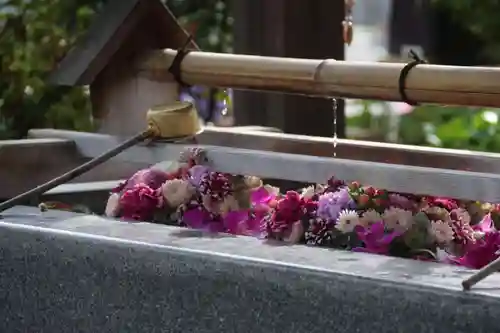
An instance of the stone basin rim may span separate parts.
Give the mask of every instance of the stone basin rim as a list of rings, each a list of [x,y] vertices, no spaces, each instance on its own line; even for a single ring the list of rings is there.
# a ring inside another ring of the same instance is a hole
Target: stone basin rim
[[[498,281],[498,277],[491,278],[486,289],[479,286],[474,290],[467,292],[461,291],[460,283],[438,284],[432,283],[433,278],[429,281],[423,281],[399,278],[395,280],[388,277],[379,275],[373,271],[369,275],[370,267],[363,268],[363,272],[347,271],[348,266],[343,265],[340,261],[350,261],[334,255],[357,257],[362,261],[376,260],[391,260],[412,265],[420,265],[424,270],[429,264],[431,268],[442,268],[445,272],[441,274],[446,277],[446,271],[451,271],[456,267],[443,264],[416,262],[412,260],[366,254],[351,253],[340,250],[310,248],[303,245],[285,246],[292,251],[308,251],[312,250],[318,254],[325,253],[332,262],[339,261],[339,268],[326,267],[316,264],[309,265],[301,263],[295,263],[290,260],[280,261],[258,256],[235,254],[225,251],[223,246],[218,250],[198,248],[181,245],[168,245],[133,239],[126,237],[112,237],[92,232],[69,230],[65,228],[9,222],[7,216],[7,220],[0,220],[0,232],[17,232],[39,234],[55,238],[74,239],[92,243],[97,243],[107,246],[120,247],[138,251],[151,251],[171,253],[177,255],[195,257],[213,261],[228,261],[238,265],[248,265],[267,269],[284,270],[291,270],[326,278],[363,280],[369,283],[375,283],[393,287],[410,289],[421,292],[437,292],[454,297],[479,298],[483,301],[499,302],[500,296],[500,288],[492,288]],[[163,226],[158,226],[165,229],[165,237],[173,239],[172,232],[190,230],[186,228]],[[262,249],[272,250],[281,248],[263,244]],[[204,239],[204,241],[215,244],[222,239]],[[249,237],[229,237],[235,239],[241,239],[244,244]],[[98,217],[102,221],[116,222],[117,221]],[[109,226],[115,228],[124,222],[119,222]],[[473,271],[471,270],[464,270],[464,274]],[[150,224],[142,223],[143,228]],[[359,261],[355,257],[352,261]],[[409,277],[413,272],[408,272]]]

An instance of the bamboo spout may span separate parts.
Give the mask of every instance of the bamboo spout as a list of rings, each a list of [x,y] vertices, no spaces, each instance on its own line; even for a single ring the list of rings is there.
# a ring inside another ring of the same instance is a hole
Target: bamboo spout
[[[200,52],[190,52],[181,63],[182,80],[188,84],[243,89],[275,91],[316,96],[328,96],[396,101],[401,101],[398,80],[404,64],[396,63],[379,63],[336,61],[332,59],[323,60],[286,58]],[[470,67],[427,65],[419,65],[411,70],[407,78],[406,87],[407,97],[414,101],[425,103],[472,106],[483,106],[500,107],[500,68],[484,67]],[[178,51],[167,49],[150,53],[138,66],[140,71],[153,75],[169,75],[168,70]]]

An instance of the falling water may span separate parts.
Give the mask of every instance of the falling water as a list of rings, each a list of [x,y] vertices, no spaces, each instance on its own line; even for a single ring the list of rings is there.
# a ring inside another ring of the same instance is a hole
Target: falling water
[[[226,90],[224,90],[223,95],[223,102],[222,100],[223,106],[221,112],[222,117],[223,117],[227,116],[228,112],[228,105],[227,100],[229,97]]]
[[[338,107],[337,100],[334,98],[331,99],[332,104],[333,118],[333,129],[334,131],[333,138],[334,156],[335,158],[337,153],[336,150],[338,142],[337,125],[337,111]]]

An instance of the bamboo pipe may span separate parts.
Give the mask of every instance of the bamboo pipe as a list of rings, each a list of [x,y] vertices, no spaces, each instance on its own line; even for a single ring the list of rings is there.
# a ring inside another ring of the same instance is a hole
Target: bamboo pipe
[[[398,101],[402,100],[399,91],[399,75],[405,64],[396,63],[358,62],[286,58],[200,52],[193,51],[188,54],[181,63],[181,74],[184,82],[191,85],[202,85],[218,87],[232,87],[238,89],[265,90],[308,95]],[[410,71],[406,81],[406,91],[408,98],[416,102],[455,105],[500,107],[500,68],[447,66],[422,64],[417,66]],[[139,72],[158,77],[168,75],[168,69],[177,54],[176,50],[167,49],[151,52],[137,64]]]

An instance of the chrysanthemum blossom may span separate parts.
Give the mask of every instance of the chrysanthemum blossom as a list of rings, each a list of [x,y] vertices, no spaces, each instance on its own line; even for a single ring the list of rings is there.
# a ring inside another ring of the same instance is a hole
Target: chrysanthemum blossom
[[[357,212],[353,210],[342,210],[338,218],[336,223],[335,228],[343,233],[347,233],[352,232],[355,228],[356,226],[360,224],[360,221],[359,216]]]
[[[189,201],[195,193],[195,188],[189,181],[180,179],[174,179],[168,180],[161,186],[161,192],[166,203],[170,208],[175,208]]]
[[[393,230],[403,232],[407,230],[412,226],[413,222],[413,215],[411,211],[399,208],[394,207],[390,207],[384,211],[384,213],[382,216],[385,226],[389,230]]]
[[[449,222],[441,221],[443,220],[440,220],[436,221],[431,221],[430,230],[431,235],[433,236],[437,243],[442,244],[447,244],[453,241],[454,237],[454,232]]]

